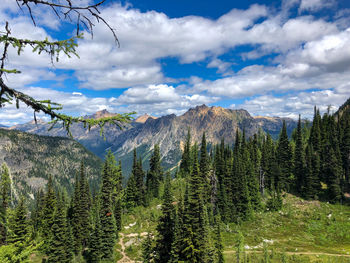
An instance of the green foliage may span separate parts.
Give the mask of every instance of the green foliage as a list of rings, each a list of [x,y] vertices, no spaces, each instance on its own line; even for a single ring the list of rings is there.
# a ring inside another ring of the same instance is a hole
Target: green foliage
[[[0,245],[5,243],[7,236],[7,211],[9,204],[11,200],[11,182],[9,169],[6,164],[7,163],[3,163],[0,169],[0,191],[1,203],[2,201],[0,208]]]
[[[72,243],[70,229],[68,225],[65,205],[64,201],[61,196],[59,196],[56,207],[54,213],[53,220],[53,224],[51,230],[51,234],[49,238],[49,247],[47,251],[48,258],[47,262],[50,263],[58,262],[67,263],[71,262],[73,257],[73,248],[71,247]]]
[[[147,175],[146,181],[147,193],[148,198],[158,198],[159,196],[159,190],[160,184],[163,180],[163,170],[161,166],[161,159],[159,146],[157,143],[154,147],[154,150],[152,155],[150,159],[150,169]]]
[[[174,241],[174,227],[175,223],[174,221],[175,211],[174,207],[172,203],[173,199],[171,188],[171,179],[169,173],[166,178],[164,190],[163,201],[161,209],[162,209],[162,216],[158,220],[157,230],[158,234],[156,240],[155,255],[154,262],[162,262],[166,263],[170,260],[171,254],[172,245]]]
[[[105,259],[109,260],[113,258],[114,252],[114,246],[116,242],[117,237],[117,233],[115,220],[113,211],[112,194],[115,186],[113,182],[114,175],[118,170],[116,164],[115,157],[110,150],[107,154],[102,170],[102,183],[100,195],[100,200],[99,213],[101,224],[101,234],[102,232],[101,241],[101,259]]]

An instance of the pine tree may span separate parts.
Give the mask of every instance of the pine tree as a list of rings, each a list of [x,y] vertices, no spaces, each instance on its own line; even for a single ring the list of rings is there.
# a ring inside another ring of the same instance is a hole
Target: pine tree
[[[127,185],[125,191],[125,202],[126,208],[128,208],[129,209],[137,206],[137,188],[135,178],[133,175],[131,175],[128,180]]]
[[[143,241],[142,246],[142,253],[143,263],[149,263],[154,262],[153,255],[154,250],[154,246],[151,233],[148,233],[147,236],[147,238]]]
[[[297,125],[296,138],[295,146],[294,161],[294,175],[296,179],[296,188],[297,192],[301,195],[303,195],[304,191],[305,186],[306,188],[305,175],[305,162],[303,145],[302,138],[302,134],[301,119],[299,114],[298,127]]]
[[[71,219],[72,225],[72,231],[74,238],[74,245],[74,250],[75,254],[78,254],[81,250],[82,242],[83,236],[82,238],[83,232],[85,230],[82,229],[80,213],[80,203],[81,205],[80,198],[80,191],[81,189],[80,184],[79,175],[80,174],[76,173],[75,180],[74,191],[70,209],[69,210],[69,215]]]
[[[0,245],[5,243],[6,242],[7,234],[7,209],[11,200],[11,182],[9,169],[6,164],[7,163],[3,163],[0,169],[0,195],[1,199],[0,214]]]
[[[247,179],[247,175],[245,169],[249,158],[248,153],[246,147],[234,151],[234,157],[232,169],[232,177],[233,181],[232,184],[233,200],[232,202],[235,208],[234,220],[238,220],[246,219],[250,216],[251,212],[251,206],[248,185]]]
[[[173,204],[172,205],[173,200],[171,188],[171,179],[169,173],[166,178],[164,192],[162,207],[162,216],[159,218],[157,228],[158,235],[156,241],[155,253],[156,255],[154,262],[166,263],[170,260],[171,254],[171,247],[174,240],[174,227],[175,223],[174,220],[175,212]]]
[[[163,171],[161,165],[161,161],[159,145],[157,143],[154,147],[154,150],[152,155],[150,159],[150,169],[148,173],[147,174],[146,184],[147,188],[147,195],[151,198],[158,198],[159,196],[159,187],[163,177]]]
[[[309,144],[306,149],[306,154],[305,152],[306,160],[305,175],[303,190],[302,194],[304,198],[309,199],[317,199],[319,193],[320,185],[319,179],[318,175],[314,173],[313,168],[315,166],[315,162],[319,163],[319,159],[315,159],[320,157],[314,153],[313,148],[311,144]]]
[[[191,133],[189,128],[188,131],[184,148],[180,165],[180,172],[182,176],[186,177],[190,175],[192,167],[191,146]]]
[[[54,221],[54,214],[56,206],[56,201],[57,201],[55,192],[53,186],[52,177],[49,177],[46,193],[44,199],[44,204],[42,214],[42,228],[41,230],[43,239],[45,240],[49,240],[51,235],[51,231]],[[43,243],[43,248],[44,252],[48,252],[48,243]]]
[[[328,197],[330,201],[334,203],[340,201],[341,197],[340,181],[341,173],[341,167],[339,167],[339,163],[336,157],[334,150],[331,147],[331,149],[325,164],[325,172],[327,173],[328,177]]]
[[[115,221],[113,210],[112,198],[111,197],[113,190],[113,184],[112,177],[113,179],[113,174],[116,170],[115,159],[110,150],[107,154],[106,159],[103,165],[102,174],[102,183],[100,197],[100,201],[99,212],[101,224],[101,234],[102,232],[101,241],[101,259],[112,259],[114,253],[114,247],[117,237]]]
[[[220,263],[224,263],[223,249],[221,233],[221,226],[220,228],[221,221],[219,216],[217,216],[215,222],[215,239],[216,257],[216,261],[214,262]]]
[[[79,197],[78,214],[80,221],[80,225],[82,233],[81,234],[81,245],[83,249],[87,246],[90,234],[91,228],[91,219],[90,215],[91,203],[91,198],[89,186],[86,176],[85,167],[84,168],[84,163],[82,161],[81,165],[79,189]]]
[[[289,190],[292,168],[292,154],[290,145],[287,133],[286,124],[284,120],[278,143],[277,152],[277,156],[278,164],[280,167],[281,172],[279,178],[276,178],[278,181],[282,190]]]
[[[211,191],[210,186],[211,188],[209,177],[210,164],[207,150],[207,146],[205,133],[203,133],[202,138],[200,152],[200,175],[203,181],[203,195],[205,203],[210,201]]]
[[[87,261],[90,263],[95,263],[100,262],[101,258],[102,245],[101,240],[102,238],[101,223],[100,219],[98,215],[96,215],[94,227],[92,234],[90,238],[89,247],[89,256]]]
[[[18,204],[15,209],[13,216],[9,221],[9,224],[10,234],[8,237],[8,243],[14,243],[16,246],[21,247],[25,247],[25,243],[26,243],[29,237],[30,232],[29,231],[29,222],[27,216],[28,212],[25,203],[24,197],[21,197]]]
[[[183,256],[184,242],[183,244],[184,236],[184,204],[183,200],[182,195],[181,193],[178,201],[178,205],[176,214],[175,218],[174,229],[174,238],[173,242],[171,246],[171,254],[170,261],[168,261],[172,263],[176,263],[178,262],[185,259],[184,254]]]
[[[122,219],[122,201],[121,203],[122,195],[122,173],[121,162],[119,162],[119,164],[115,173],[114,174],[114,181],[113,179],[114,185],[114,190],[112,196],[114,216],[115,218],[117,231],[121,231]]]
[[[192,240],[193,248],[189,247],[184,248],[189,251],[188,252],[187,260],[191,259],[191,262],[207,262],[207,254],[208,234],[206,230],[204,208],[202,196],[203,187],[199,172],[198,155],[196,151],[193,155],[193,166],[191,175],[189,179],[188,199],[188,203],[187,208],[185,205],[186,213],[187,217],[184,223],[190,226],[188,229],[190,232],[189,238],[192,236]],[[195,144],[195,149],[197,149],[197,145]]]
[[[64,200],[62,200],[62,197],[59,197],[53,218],[53,223],[50,237],[49,241],[48,254],[48,263],[53,263],[58,262],[67,263],[72,261],[72,251],[69,245],[70,245],[69,227],[67,222],[67,218]]]

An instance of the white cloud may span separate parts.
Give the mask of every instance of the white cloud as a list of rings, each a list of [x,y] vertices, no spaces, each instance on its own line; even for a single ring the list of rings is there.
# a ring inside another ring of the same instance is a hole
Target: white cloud
[[[311,12],[317,11],[324,8],[329,8],[335,5],[337,1],[333,0],[301,0],[301,2],[299,8],[299,12],[308,11],[313,11]]]
[[[313,107],[317,106],[320,110],[322,114],[327,111],[328,106],[331,106],[331,111],[336,111],[345,101],[350,95],[350,89],[345,93],[340,93],[333,90],[321,90],[323,91],[303,92],[297,93],[280,97],[269,95],[260,96],[251,100],[247,100],[242,104],[238,106],[247,110],[254,115],[288,117],[297,119],[299,114],[301,114],[302,118],[306,118],[311,119],[313,115]]]
[[[181,113],[189,107],[204,103],[208,104],[218,101],[219,97],[240,98],[251,96],[259,96],[245,105],[254,111],[256,105],[264,106],[260,100],[268,99],[277,105],[282,105],[281,97],[275,98],[271,94],[278,94],[294,103],[295,107],[288,107],[292,113],[304,109],[299,102],[283,94],[294,93],[306,95],[308,90],[318,90],[317,96],[327,96],[321,92],[331,91],[329,98],[345,101],[350,85],[350,39],[349,20],[340,15],[341,21],[331,21],[306,14],[330,6],[328,1],[320,0],[289,0],[282,2],[281,9],[277,12],[266,6],[254,5],[245,10],[234,9],[215,20],[197,16],[170,18],[165,14],[153,11],[145,12],[118,4],[112,4],[102,10],[102,15],[116,30],[121,43],[121,48],[116,47],[111,32],[101,24],[96,25],[93,40],[88,36],[79,42],[78,52],[81,58],[68,58],[63,55],[55,66],[59,69],[73,70],[82,87],[97,90],[120,88],[128,88],[119,98],[89,98],[79,92],[60,92],[42,88],[30,88],[22,90],[44,99],[49,98],[64,104],[66,111],[80,113],[91,113],[104,108],[122,112],[136,110],[161,115],[168,113]],[[34,54],[26,48],[19,57],[14,50],[9,53],[10,68],[17,68],[24,73],[19,75],[8,75],[7,83],[13,87],[19,88],[41,80],[63,80],[64,76],[58,77],[47,56]],[[40,24],[47,24],[45,28],[34,27],[27,15],[15,14],[18,10],[13,0],[3,0],[5,4],[0,5],[0,15],[11,22],[12,33],[17,36],[33,39],[44,39],[48,34],[49,29],[58,29],[57,19],[39,9]],[[225,77],[210,81],[193,76],[181,81],[188,81],[176,87],[163,84],[170,81],[163,71],[160,61],[165,58],[176,58],[180,63],[189,63],[204,62],[208,68],[217,68],[217,72]],[[252,64],[235,73],[230,70],[233,62],[224,60],[222,55],[241,45],[253,48],[241,55],[248,61],[265,55],[278,54],[277,58],[267,65]],[[299,10],[303,15],[293,18],[288,17],[289,12],[300,3]],[[274,109],[276,113],[287,114],[276,107],[266,112],[271,115]]]

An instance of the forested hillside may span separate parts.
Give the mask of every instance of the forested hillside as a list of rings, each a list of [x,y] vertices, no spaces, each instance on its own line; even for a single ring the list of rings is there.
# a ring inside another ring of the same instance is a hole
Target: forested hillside
[[[101,180],[99,187],[94,189],[89,186],[85,161],[71,171],[70,176],[75,178],[72,195],[68,197],[60,187],[54,187],[53,176],[49,176],[46,190],[36,193],[34,208],[28,213],[28,200],[19,197],[15,205],[11,201],[12,181],[6,164],[1,167],[1,213],[2,217],[0,259],[9,259],[9,262],[24,261],[31,255],[32,260],[51,262],[110,262],[138,260],[145,262],[227,262],[235,258],[236,262],[306,262],[319,254],[321,262],[346,262],[350,244],[349,200],[350,115],[346,112],[340,116],[327,113],[322,116],[316,107],[311,125],[302,124],[300,117],[297,126],[289,139],[284,121],[277,141],[268,134],[260,133],[247,136],[245,129],[236,129],[234,145],[225,143],[225,139],[209,148],[205,132],[199,142],[193,141],[191,129],[187,131],[180,164],[171,174],[162,167],[160,147],[156,144],[150,157],[149,170],[145,170],[135,148],[132,159],[131,173],[124,188],[121,165],[109,150],[100,172]],[[24,133],[4,131],[13,143],[23,136],[27,145],[31,145],[30,136]],[[61,141],[50,141],[55,138],[45,137],[46,143],[54,143],[58,152]],[[27,153],[28,149],[24,146],[15,152]],[[307,228],[298,234],[297,228],[303,226]],[[63,139],[67,145],[75,143],[67,139]],[[296,255],[299,248],[305,253]],[[20,155],[13,154],[12,161]],[[287,235],[284,239],[278,235]]]
[[[81,145],[73,140],[66,138],[44,136],[40,136],[22,132],[4,129],[0,129],[0,165],[4,163],[9,167],[12,183],[12,195],[18,199],[22,194],[27,198],[33,199],[36,191],[45,188],[49,177],[52,176],[55,187],[59,187],[72,194],[75,174],[80,165],[81,161],[85,161],[89,181],[94,188],[98,185],[100,168],[102,161],[96,156],[87,150]]]

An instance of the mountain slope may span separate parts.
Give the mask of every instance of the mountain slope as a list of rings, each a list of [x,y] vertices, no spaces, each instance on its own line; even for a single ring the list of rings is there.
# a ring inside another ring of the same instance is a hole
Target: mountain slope
[[[75,141],[67,138],[61,138],[49,136],[40,136],[22,132],[0,129],[0,165],[4,162],[9,166],[13,183],[15,195],[25,194],[33,198],[33,193],[38,189],[45,186],[48,178],[51,174],[55,185],[66,188],[68,192],[71,192],[73,185],[75,174],[79,169],[81,160],[84,160],[88,177],[91,185],[96,186],[98,181],[101,164],[101,160],[92,153],[85,149],[82,145]]]
[[[163,160],[163,164],[166,168],[170,168],[177,164],[181,156],[182,145],[187,133],[190,128],[193,141],[199,142],[204,131],[207,137],[207,141],[213,144],[219,143],[222,137],[228,143],[233,143],[235,139],[235,135],[237,128],[241,131],[245,130],[247,137],[261,131],[269,133],[276,139],[281,129],[283,120],[286,121],[289,134],[296,127],[296,123],[293,119],[273,117],[253,117],[245,110],[237,110],[227,109],[220,107],[210,107],[203,105],[189,110],[181,116],[177,116],[173,114],[157,118],[148,115],[144,115],[127,125],[121,130],[114,126],[110,125],[104,128],[105,134],[105,139],[99,135],[99,127],[93,127],[89,133],[82,125],[73,125],[71,130],[74,138],[96,154],[102,158],[105,153],[106,149],[111,149],[117,156],[117,158],[122,160],[122,167],[127,176],[131,166],[132,149],[137,148],[138,153],[143,160],[147,168],[149,158],[155,144],[159,144]],[[43,135],[60,136],[67,136],[65,130],[59,127],[55,128],[48,133],[49,125],[41,122],[36,125],[32,122],[26,124],[14,126],[10,128]],[[109,116],[112,114],[104,110],[96,113],[93,117]]]

